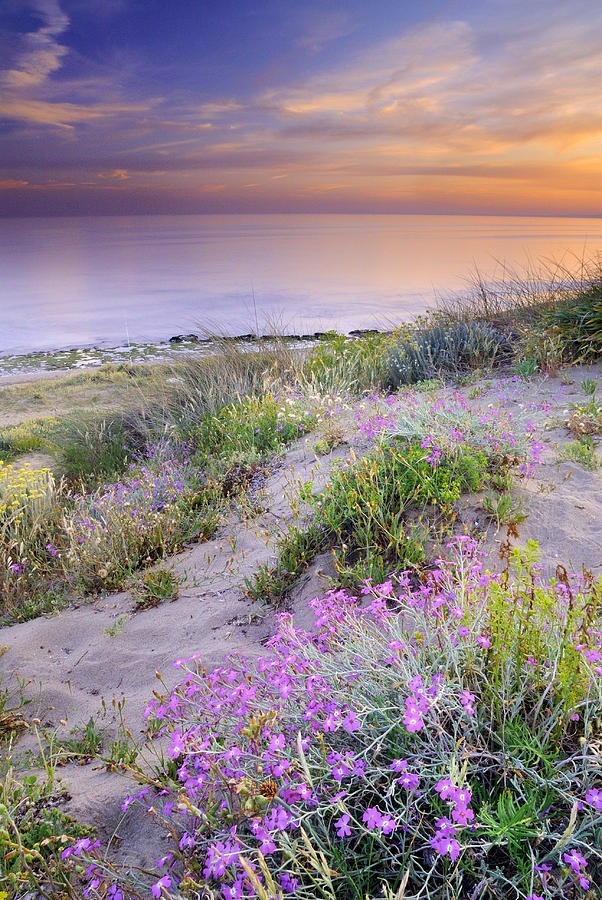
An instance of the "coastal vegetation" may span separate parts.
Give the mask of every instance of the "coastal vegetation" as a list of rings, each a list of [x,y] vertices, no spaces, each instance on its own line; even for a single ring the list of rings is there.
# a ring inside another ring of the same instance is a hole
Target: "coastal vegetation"
[[[0,897],[177,898],[375,900],[479,898],[594,900],[602,882],[602,728],[602,584],[588,572],[543,574],[537,545],[515,546],[524,510],[514,496],[515,481],[533,475],[542,451],[531,422],[511,420],[498,404],[478,413],[463,393],[436,394],[443,382],[476,384],[476,374],[521,379],[599,360],[602,347],[602,279],[599,269],[582,270],[573,278],[558,268],[552,277],[490,287],[477,280],[472,296],[388,333],[349,338],[332,332],[302,352],[278,336],[258,346],[226,340],[211,355],[141,366],[124,363],[62,378],[45,400],[43,381],[1,389],[23,419],[0,427],[0,612],[6,625],[58,610],[74,600],[127,588],[138,612],[176,600],[180,584],[164,561],[188,545],[209,539],[234,509],[253,515],[249,498],[279,455],[305,437],[318,457],[337,451],[352,426],[358,441],[321,488],[301,484],[294,502],[300,514],[282,529],[274,563],[258,565],[244,586],[247,597],[278,608],[276,632],[259,658],[231,660],[208,672],[197,659],[180,659],[181,682],[150,695],[143,742],[123,724],[111,743],[93,719],[71,740],[60,739],[28,714],[25,700],[0,689],[0,739],[3,755],[0,789]],[[116,864],[90,827],[66,813],[57,767],[72,759],[96,760],[138,783],[123,800],[123,811],[139,805],[171,835],[169,850],[151,871]],[[566,419],[566,456],[595,471],[602,420],[597,380],[586,377]],[[334,574],[332,589],[312,602],[315,625],[300,629],[287,611],[287,595],[318,555],[329,554]],[[504,529],[498,570],[487,561],[473,510]],[[38,735],[38,749],[28,769],[18,755],[18,735],[26,729]],[[97,390],[103,395],[92,415],[82,398]]]

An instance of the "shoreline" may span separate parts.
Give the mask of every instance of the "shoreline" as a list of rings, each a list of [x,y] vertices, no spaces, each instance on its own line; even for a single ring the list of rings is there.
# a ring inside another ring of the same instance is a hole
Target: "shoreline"
[[[135,364],[168,360],[181,353],[191,354],[196,353],[209,354],[223,343],[238,342],[253,345],[264,345],[275,340],[285,341],[305,347],[312,345],[334,332],[318,331],[308,334],[259,335],[255,334],[219,335],[215,337],[201,337],[192,333],[175,335],[164,341],[131,344],[112,347],[87,346],[64,349],[33,351],[28,353],[0,354],[0,383],[9,384],[15,381],[30,381],[40,377],[47,377],[100,367],[106,364],[124,363]],[[387,333],[378,329],[352,329],[344,334],[349,338],[357,338],[371,334]]]

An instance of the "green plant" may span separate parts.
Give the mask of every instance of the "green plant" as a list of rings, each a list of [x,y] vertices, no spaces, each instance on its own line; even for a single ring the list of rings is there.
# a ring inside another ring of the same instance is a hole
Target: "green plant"
[[[350,338],[336,332],[328,332],[309,353],[305,362],[302,375],[302,384],[308,388],[322,394],[343,392],[356,395],[385,386],[387,379],[387,355],[397,338],[392,334],[380,333],[367,334],[357,338]]]
[[[57,552],[53,542],[56,536],[63,498],[62,485],[57,484],[49,468],[33,468],[28,465],[5,464],[0,461],[0,609],[8,614],[19,610],[20,604],[32,601],[32,595],[36,595],[37,582],[47,574],[57,569],[56,560]]]
[[[289,527],[278,544],[278,560],[275,566],[259,564],[252,576],[245,577],[245,591],[249,598],[279,605],[300,574],[304,571],[318,553],[325,548],[325,538],[322,528],[316,524],[311,524],[305,528]]]
[[[572,434],[578,437],[586,437],[602,434],[602,404],[597,401],[595,396],[596,384],[597,383],[593,382],[593,391],[589,394],[590,398],[587,402],[573,405],[571,414],[567,422],[567,427]]]
[[[19,703],[15,706],[8,689],[3,688],[0,680],[0,746],[5,743],[9,742],[23,730],[28,727],[28,723],[23,716],[22,712],[25,702],[22,698]],[[9,649],[5,646],[0,646],[0,657]]]
[[[562,459],[569,460],[578,464],[591,471],[596,471],[600,466],[600,460],[597,453],[596,447],[590,435],[585,434],[580,439],[568,442],[562,447],[561,454]]]
[[[92,846],[91,829],[77,821],[61,809],[68,799],[68,793],[58,786],[55,771],[57,758],[44,756],[43,763],[44,775],[17,774],[12,763],[11,747],[0,759],[0,897],[5,889],[7,897],[24,897],[41,890],[44,896],[76,899],[77,895],[73,888],[71,875],[63,864],[62,851],[75,841],[82,841],[88,849]]]
[[[317,456],[328,455],[335,448],[345,443],[345,428],[341,423],[336,421],[332,415],[323,418],[321,422],[321,429],[322,435],[314,445],[313,449]]]
[[[222,468],[224,461],[240,458],[241,454],[256,454],[255,458],[259,459],[288,444],[315,426],[315,416],[294,397],[277,398],[269,394],[242,398],[221,408],[218,412],[204,415],[196,427],[187,432],[187,439],[191,441],[199,458],[212,457],[219,461]]]
[[[74,737],[59,742],[59,752],[63,760],[74,760],[83,765],[91,761],[98,756],[102,748],[105,737],[104,730],[98,726],[92,715],[83,726],[73,730]]]
[[[101,759],[109,771],[125,771],[134,768],[141,748],[126,723],[124,715],[125,703],[125,698],[118,699],[113,697],[111,704],[112,718],[118,724],[113,738],[108,744],[108,748],[104,754],[99,751]],[[106,703],[103,698],[101,709],[102,713],[105,717],[110,713]]]
[[[120,475],[126,468],[131,459],[144,450],[146,437],[143,431],[136,426],[136,419],[133,414],[121,413],[113,413],[111,417],[86,414],[81,415],[76,418],[64,418],[57,423],[51,434],[61,472],[70,483],[93,488],[105,481]]]
[[[179,579],[172,570],[161,568],[156,568],[144,572],[134,585],[131,591],[135,601],[135,610],[138,611],[158,606],[161,602],[177,600],[179,589]]]
[[[454,519],[454,505],[463,492],[481,490],[488,463],[486,454],[481,450],[461,447],[454,453],[432,462],[429,451],[417,444],[394,441],[381,443],[369,454],[336,471],[321,495],[312,500],[316,508],[314,522],[307,528],[291,528],[280,541],[278,561],[275,567],[261,566],[247,584],[248,596],[270,599],[281,598],[317,553],[330,549],[338,576],[344,584],[355,584],[366,578],[381,580],[397,566],[419,566],[425,560],[425,541],[447,531]]]
[[[599,358],[602,347],[602,281],[599,276],[596,282],[566,301],[558,303],[547,315],[546,321],[552,333],[556,335],[562,343],[564,354],[572,360],[593,361]]]
[[[61,556],[62,566],[73,584],[88,592],[119,588],[125,585],[133,572],[174,551],[185,541],[194,537],[201,538],[211,535],[216,527],[217,514],[212,486],[203,484],[203,475],[188,460],[163,454],[158,447],[157,455],[129,470],[123,479],[98,489],[92,493],[77,496],[63,517],[63,533],[66,546]]]
[[[104,633],[109,637],[115,637],[118,635],[123,633],[125,629],[125,625],[128,620],[128,615],[123,614],[118,616],[114,623],[104,629]]]
[[[501,688],[507,697],[515,689],[528,704],[529,720],[534,726],[545,719],[546,727],[538,733],[547,740],[557,739],[567,726],[567,715],[580,706],[590,687],[590,673],[587,649],[600,615],[602,599],[602,582],[595,582],[590,574],[576,588],[563,567],[559,566],[551,587],[538,575],[539,547],[530,539],[523,548],[512,548],[508,542],[501,549],[508,563],[501,579],[491,583],[488,594],[487,625],[491,640],[489,651],[489,684],[492,713],[503,723],[509,712],[503,707]],[[549,706],[550,689],[546,682],[548,665],[554,665],[554,711],[552,716]],[[527,684],[521,679],[530,666],[533,673]]]
[[[512,524],[516,525],[525,520],[526,516],[522,502],[519,498],[513,497],[510,491],[505,490],[500,492],[491,491],[486,494],[483,500],[483,509],[487,514],[496,524],[498,528]]]
[[[56,418],[48,417],[43,419],[31,420],[0,428],[0,456],[3,462],[7,462],[22,454],[40,450],[48,450],[51,446],[48,436],[56,422]]]
[[[197,428],[204,417],[217,415],[223,408],[247,397],[259,397],[275,389],[295,383],[302,364],[302,357],[284,340],[277,337],[270,341],[262,343],[252,351],[244,341],[215,337],[212,342],[213,352],[211,356],[202,358],[188,357],[178,362],[157,382],[148,389],[148,401],[139,416],[140,428],[146,430],[148,445],[163,439],[167,435],[175,434],[186,440],[189,434]]]
[[[516,358],[515,368],[520,377],[529,377],[538,371],[551,376],[555,376],[565,362],[565,358],[562,340],[537,320],[523,324],[519,327],[516,342],[515,358]]]
[[[415,383],[443,375],[457,375],[471,368],[496,365],[510,356],[510,346],[502,333],[486,322],[475,321],[471,322],[458,322],[447,325],[436,325],[425,330],[417,330],[414,334],[399,341],[390,354],[388,372],[388,385],[394,389],[402,385]]]

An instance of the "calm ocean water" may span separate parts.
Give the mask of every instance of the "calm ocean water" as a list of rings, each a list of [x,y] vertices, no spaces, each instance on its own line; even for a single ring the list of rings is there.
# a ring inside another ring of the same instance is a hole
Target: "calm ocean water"
[[[176,333],[205,330],[238,333],[269,330],[271,322],[291,334],[330,329],[385,328],[435,304],[437,296],[463,290],[474,266],[488,275],[500,275],[502,264],[520,268],[533,261],[588,256],[602,250],[602,219],[534,218],[441,216],[267,215],[212,215],[30,219],[0,219],[0,354],[89,346],[110,347],[130,342],[166,340]]]

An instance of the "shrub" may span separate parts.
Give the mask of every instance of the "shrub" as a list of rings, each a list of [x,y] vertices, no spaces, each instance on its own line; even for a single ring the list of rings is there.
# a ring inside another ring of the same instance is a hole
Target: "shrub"
[[[210,496],[196,486],[197,474],[186,461],[178,458],[159,458],[131,469],[122,480],[105,486],[91,494],[76,496],[72,508],[65,513],[63,523],[66,544],[61,558],[66,576],[86,591],[120,588],[133,571],[176,550],[184,540],[200,535],[206,537],[212,534],[217,522]]]
[[[421,396],[405,396],[399,404],[387,403],[387,415],[378,414],[359,424],[359,430],[376,443],[371,452],[336,471],[321,496],[312,499],[316,512],[311,526],[303,528],[293,527],[280,539],[276,566],[260,565],[254,577],[246,580],[247,593],[251,598],[279,601],[314,556],[331,548],[338,577],[347,587],[369,577],[380,581],[394,568],[423,565],[432,544],[450,531],[456,521],[456,502],[462,494],[482,490],[486,476],[492,482],[499,478],[507,490],[510,471],[517,466],[522,475],[531,475],[543,446],[518,431],[497,407],[480,416],[474,413],[459,393],[455,395],[432,402]]]
[[[536,547],[529,546],[525,554],[507,548],[508,567],[497,577],[485,571],[475,542],[458,538],[423,583],[413,589],[406,575],[364,589],[361,602],[340,589],[312,602],[317,622],[311,634],[295,629],[291,617],[283,614],[267,655],[253,662],[239,660],[207,673],[192,662],[177,661],[185,676],[176,690],[152,700],[147,713],[167,746],[165,765],[153,774],[152,784],[164,794],[162,813],[170,828],[178,828],[178,845],[161,862],[163,870],[153,889],[158,897],[163,886],[175,897],[238,897],[360,900],[385,896],[521,898],[577,898],[602,879],[602,850],[596,836],[602,824],[602,789],[598,761],[602,691],[602,640],[597,624],[602,602],[601,584],[569,577],[562,567],[550,583],[538,575]],[[156,812],[161,799],[143,790],[138,797]]]
[[[221,461],[247,454],[263,457],[290,443],[315,425],[315,417],[295,398],[290,396],[279,399],[269,393],[259,397],[246,397],[222,407],[218,412],[204,415],[197,426],[188,432],[187,438],[200,458],[211,456]]]
[[[52,438],[57,449],[58,463],[63,475],[72,483],[91,488],[124,472],[128,464],[145,449],[145,436],[138,426],[134,415],[123,413],[105,417],[84,415],[76,419],[65,419],[58,423],[52,432]]]
[[[173,432],[182,440],[188,440],[189,432],[195,429],[206,415],[217,415],[221,409],[246,397],[261,396],[277,385],[289,385],[294,383],[302,362],[301,356],[283,340],[274,339],[268,347],[252,348],[243,342],[232,340],[214,340],[215,352],[213,356],[198,359],[189,358],[174,365],[167,379],[156,385],[143,416],[143,425],[155,440]]]
[[[575,361],[592,362],[599,359],[602,348],[602,284],[599,284],[569,300],[554,307],[546,317],[546,323],[551,331],[561,342],[565,358]]]
[[[176,600],[179,593],[179,579],[172,570],[161,568],[156,568],[144,572],[134,585],[131,590],[135,603],[134,610],[139,611],[158,606],[161,602]]]
[[[321,393],[334,393],[343,392],[356,395],[384,387],[387,381],[387,355],[397,338],[392,334],[380,333],[364,335],[358,338],[350,338],[335,332],[329,332],[308,354],[302,373],[302,384]]]
[[[61,809],[69,798],[67,792],[56,785],[54,764],[45,759],[45,774],[17,776],[12,765],[9,751],[0,762],[0,896],[15,898],[32,896],[32,892],[49,897],[73,897],[70,874],[66,871],[61,858],[62,850],[77,840],[82,849],[91,850],[95,847],[90,837],[91,829],[78,823]]]
[[[51,541],[55,530],[55,521],[60,511],[59,491],[51,471],[47,468],[32,468],[26,465],[20,467],[0,462],[0,605],[7,609],[17,603],[20,597],[29,591],[32,579],[46,572],[55,554],[54,546]]]
[[[486,322],[475,321],[471,322],[458,322],[448,325],[440,325],[416,332],[411,338],[400,341],[390,354],[388,369],[388,385],[394,389],[404,384],[411,384],[443,375],[456,375],[469,369],[498,364],[509,357],[511,350],[506,338],[498,329]]]
[[[47,418],[23,422],[15,425],[0,427],[0,459],[5,462],[19,455],[39,450],[48,450],[50,446],[48,435],[57,421],[53,418]]]

